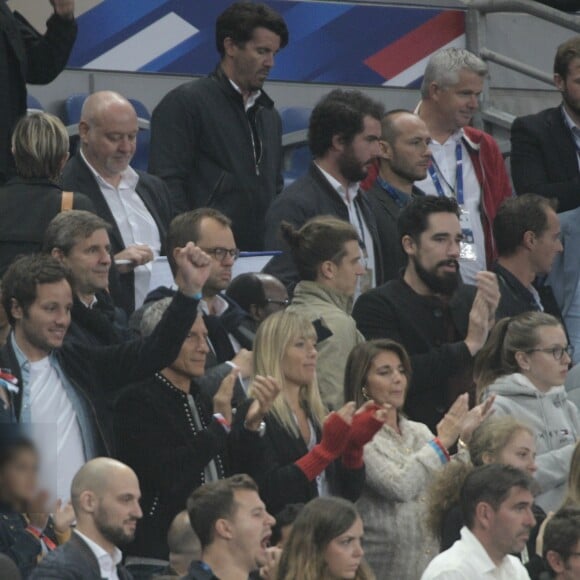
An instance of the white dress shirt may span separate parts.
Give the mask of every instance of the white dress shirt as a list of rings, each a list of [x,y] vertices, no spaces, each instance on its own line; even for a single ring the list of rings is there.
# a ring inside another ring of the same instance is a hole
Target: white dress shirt
[[[228,302],[221,296],[218,293],[214,298],[213,304],[214,306],[214,311],[210,312],[209,306],[205,299],[202,299],[199,304],[199,307],[204,315],[213,315],[217,317],[221,317],[229,307]],[[235,353],[238,353],[241,349],[241,345],[237,339],[232,334],[228,333],[228,337]],[[211,348],[213,348],[210,343]]]
[[[74,531],[89,547],[95,556],[99,565],[101,578],[105,580],[120,580],[117,571],[117,566],[122,562],[122,552],[115,546],[114,557],[99,545],[77,530]]]
[[[116,222],[125,246],[144,244],[150,247],[153,252],[155,258],[160,255],[161,243],[158,226],[136,190],[139,179],[138,174],[129,166],[121,175],[121,180],[117,189],[101,177],[99,173],[92,167],[81,150],[81,156],[95,177],[104,198]],[[149,287],[153,261],[134,269],[135,304],[136,310],[140,307],[149,291]]]
[[[563,112],[564,118],[566,124],[570,130],[575,143],[576,149],[579,168],[580,171],[580,129],[573,120],[570,116],[563,104],[561,108]]]
[[[372,272],[371,285],[373,289],[376,285],[376,267],[374,251],[374,244],[364,216],[354,203],[356,198],[359,194],[359,183],[353,183],[348,185],[347,189],[336,179],[317,164],[316,165],[322,174],[346,205],[348,211],[349,221],[356,230],[359,236],[359,239],[363,241],[366,251],[366,268]],[[355,299],[361,294],[360,283],[355,294]]]
[[[480,210],[481,198],[481,188],[467,148],[462,140],[464,134],[462,129],[449,137],[444,143],[440,143],[433,139],[430,145],[432,156],[437,166],[443,175],[444,179],[440,179],[441,185],[447,197],[452,197],[456,199],[456,171],[457,166],[456,153],[456,144],[461,142],[462,150],[463,191],[464,203],[461,207],[469,212],[476,253],[476,261],[460,260],[460,270],[464,282],[474,284],[476,273],[486,269],[485,239]],[[415,182],[415,186],[428,195],[439,195],[430,174],[423,180]]]
[[[527,571],[519,559],[511,555],[506,555],[499,566],[494,563],[483,546],[475,536],[467,527],[462,527],[461,532],[461,539],[456,541],[451,548],[438,555],[429,565],[423,574],[420,580],[483,580],[487,579],[502,580],[530,580]]]

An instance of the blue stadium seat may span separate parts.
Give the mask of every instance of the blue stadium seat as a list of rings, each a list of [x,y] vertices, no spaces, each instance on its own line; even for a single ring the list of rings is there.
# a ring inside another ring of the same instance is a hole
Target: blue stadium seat
[[[32,113],[33,112],[44,111],[44,108],[40,102],[37,98],[29,94],[27,96],[27,110],[28,114]]]
[[[64,101],[64,108],[63,121],[69,130],[69,134],[77,134],[77,130],[76,126],[80,120],[82,107],[85,100],[88,96],[88,93],[73,93]]]
[[[283,146],[283,173],[285,186],[289,185],[297,178],[306,173],[311,162],[312,156],[307,141],[307,134],[310,116],[313,109],[304,107],[290,107],[279,110],[282,122],[283,132],[282,142]]]

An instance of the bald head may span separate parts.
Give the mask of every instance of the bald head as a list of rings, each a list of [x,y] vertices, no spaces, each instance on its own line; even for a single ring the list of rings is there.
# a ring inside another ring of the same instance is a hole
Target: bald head
[[[117,186],[122,172],[126,170],[135,152],[138,129],[138,119],[134,108],[128,100],[120,94],[110,91],[100,91],[88,96],[83,105],[79,127],[79,132],[82,152],[89,163],[102,177]]]
[[[401,134],[419,129],[420,130],[428,133],[427,127],[423,120],[417,115],[406,110],[400,109],[388,112],[381,121],[381,139],[392,145]]]

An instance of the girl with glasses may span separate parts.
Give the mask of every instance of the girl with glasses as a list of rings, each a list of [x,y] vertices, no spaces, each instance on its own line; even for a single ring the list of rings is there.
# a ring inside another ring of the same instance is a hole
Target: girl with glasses
[[[492,331],[486,345],[476,357],[474,374],[478,389],[484,399],[492,395],[496,396],[494,407],[496,416],[509,415],[530,425],[535,432],[538,458],[536,478],[541,490],[535,501],[546,511],[558,509],[564,497],[570,462],[580,430],[580,423],[576,406],[568,400],[564,384],[571,361],[572,351],[561,323],[553,316],[539,312],[527,312],[514,317],[500,320]]]

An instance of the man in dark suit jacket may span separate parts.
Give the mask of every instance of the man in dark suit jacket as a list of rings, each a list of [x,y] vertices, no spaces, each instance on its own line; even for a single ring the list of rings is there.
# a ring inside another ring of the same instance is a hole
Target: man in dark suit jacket
[[[120,292],[111,289],[116,304],[130,313],[141,304],[149,288],[150,270],[143,266],[164,252],[164,241],[172,213],[168,189],[164,182],[157,177],[131,168],[129,164],[135,152],[138,133],[138,120],[133,106],[121,95],[107,91],[93,93],[84,103],[79,128],[81,143],[80,151],[68,162],[63,173],[63,184],[65,188],[84,193],[92,201],[97,214],[112,225],[110,235],[112,248],[121,276]]]
[[[359,183],[366,177],[368,169],[379,152],[378,144],[381,132],[380,122],[384,112],[383,106],[358,91],[334,90],[323,98],[313,110],[309,125],[309,144],[314,160],[307,174],[297,180],[282,192],[273,202],[266,216],[265,247],[269,250],[283,250],[283,254],[273,258],[264,270],[278,278],[291,289],[300,280],[288,248],[279,235],[281,221],[287,221],[296,228],[300,228],[311,218],[322,215],[332,215],[350,223],[357,229],[360,244],[366,263],[366,273],[361,277],[360,292],[383,283],[383,263],[377,225],[368,201],[359,188]]]
[[[399,109],[388,112],[381,121],[382,130],[378,163],[378,174],[374,183],[366,195],[377,223],[383,261],[383,272],[385,281],[398,278],[400,270],[406,265],[407,259],[402,248],[397,226],[398,217],[403,207],[409,204],[414,196],[425,195],[420,189],[414,186],[414,182],[425,179],[431,159],[431,153],[429,148],[430,138],[428,128],[422,119],[409,111]]]
[[[47,32],[41,36],[20,14],[11,12],[4,0],[0,0],[0,186],[14,173],[14,166],[10,151],[10,136],[18,119],[26,113],[26,83],[37,84],[46,84],[55,79],[65,66],[76,38],[77,28],[74,18],[74,0],[50,0],[54,8],[54,13],[47,22]]]
[[[580,177],[579,162],[580,140],[580,89],[577,84],[580,77],[580,37],[575,36],[558,47],[554,64],[554,81],[562,96],[563,102],[559,107],[546,109],[536,114],[517,118],[511,127],[511,166],[513,182],[517,194],[535,193],[547,197],[558,198],[558,212],[568,211],[580,206]]]
[[[121,564],[122,554],[118,546],[131,542],[135,535],[137,522],[143,516],[139,502],[141,495],[138,478],[130,468],[118,461],[108,458],[97,458],[85,464],[74,477],[71,488],[71,497],[77,521],[77,525],[71,536],[70,540],[46,556],[32,574],[30,579],[41,580],[100,580],[110,578],[115,569],[120,580],[132,580],[132,576]]]

